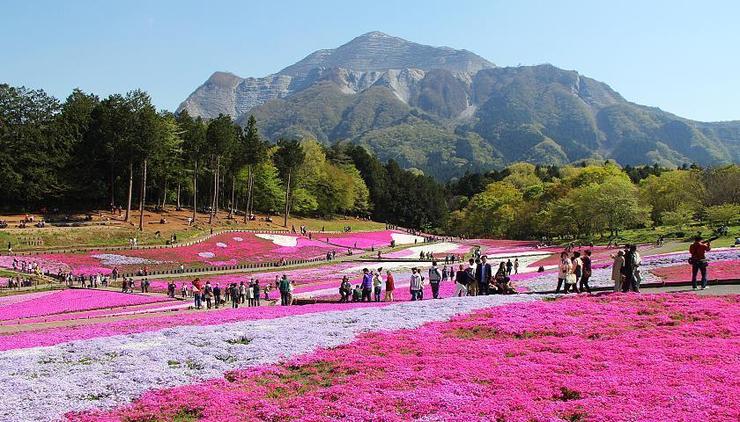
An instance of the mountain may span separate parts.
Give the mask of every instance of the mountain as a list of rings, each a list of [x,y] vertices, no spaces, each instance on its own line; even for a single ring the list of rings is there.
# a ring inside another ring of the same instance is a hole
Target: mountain
[[[257,118],[263,135],[274,140],[280,137],[312,137],[324,143],[351,142],[363,145],[383,159],[394,159],[407,168],[414,167],[441,179],[457,176],[468,170],[480,171],[520,161],[548,164],[563,164],[585,159],[611,159],[623,164],[646,164],[677,165],[693,162],[710,165],[740,161],[740,121],[710,123],[691,121],[658,109],[631,103],[604,83],[550,65],[499,67],[469,51],[421,45],[378,32],[372,32],[358,37],[335,49],[319,50],[275,74],[260,78],[241,78],[230,73],[216,72],[181,104],[178,110],[206,118],[228,113],[243,124],[251,113]]]

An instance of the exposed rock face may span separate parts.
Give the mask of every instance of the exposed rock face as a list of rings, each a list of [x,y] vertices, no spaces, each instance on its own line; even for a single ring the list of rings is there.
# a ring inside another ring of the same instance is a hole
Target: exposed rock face
[[[408,103],[414,94],[417,83],[424,78],[425,72],[434,69],[444,70],[467,84],[479,70],[495,67],[492,63],[466,50],[457,50],[446,47],[433,47],[418,44],[377,32],[372,32],[361,36],[335,49],[316,51],[297,63],[286,68],[275,74],[260,78],[241,78],[230,73],[216,72],[181,104],[177,111],[186,110],[192,115],[213,118],[221,114],[228,114],[237,118],[253,108],[273,99],[283,98],[307,88],[320,81],[328,80],[334,82],[346,93],[357,93],[377,84],[388,87],[400,100]]]

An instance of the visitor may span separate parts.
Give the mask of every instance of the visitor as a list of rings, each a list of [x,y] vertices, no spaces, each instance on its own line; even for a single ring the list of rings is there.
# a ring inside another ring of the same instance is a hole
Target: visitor
[[[622,270],[624,266],[624,251],[621,250],[617,252],[617,254],[612,256],[613,261],[612,268],[612,273],[611,278],[614,282],[614,292],[621,292],[624,278]]]
[[[245,286],[243,281],[240,281],[238,288],[239,300],[240,305],[245,303],[246,295],[246,286]]]
[[[360,302],[362,297],[361,290],[359,285],[355,285],[355,286],[352,291],[352,302]]]
[[[217,284],[213,287],[213,292],[215,308],[218,309],[221,303],[221,289],[219,283],[215,283]]]
[[[470,272],[474,278],[473,282],[470,282],[467,287],[469,297],[470,296],[477,296],[478,292],[478,284],[475,277],[477,273],[477,268],[480,262],[480,259],[476,260],[470,257],[469,261],[469,266]]]
[[[511,273],[513,268],[513,264],[510,258],[508,258],[506,264],[506,268],[507,276],[512,274]]]
[[[519,262],[518,258],[515,258],[514,265],[514,274],[518,274],[519,266]]]
[[[294,303],[294,293],[295,285],[293,281],[291,280],[288,286],[288,305],[293,305]]]
[[[281,306],[289,306],[289,299],[290,281],[285,273],[284,273],[278,283],[278,288],[280,292],[281,298]]]
[[[442,281],[447,280],[448,278],[449,271],[447,265],[443,265],[442,272],[441,271],[442,277]],[[447,256],[445,258],[445,262],[448,263]]]
[[[254,304],[254,299],[253,292],[254,280],[250,279],[249,285],[244,287],[246,287],[246,289],[245,294],[248,306],[253,308]]]
[[[568,252],[561,252],[559,267],[558,265],[558,282],[557,287],[555,293],[559,293],[562,286],[564,290],[566,294],[568,289],[567,284],[567,279],[569,275],[572,275],[572,261],[569,259]]]
[[[196,278],[192,283],[192,290],[194,299],[194,303],[195,309],[201,309],[202,305],[201,298],[201,283],[199,278]]]
[[[624,256],[625,262],[622,270],[625,277],[622,289],[625,293],[629,291],[639,293],[639,281],[637,272],[639,271],[640,257],[637,251],[637,245],[629,245],[628,249]]]
[[[707,288],[707,272],[708,262],[706,258],[706,252],[711,250],[710,240],[704,241],[701,236],[696,236],[693,243],[690,245],[689,249],[690,257],[689,262],[692,268],[692,289],[697,290],[697,276],[700,271],[701,274],[701,288],[702,290]]]
[[[395,288],[395,283],[394,278],[391,271],[389,269],[386,273],[386,288],[385,301],[392,302],[394,301],[394,295],[393,295]]]
[[[463,265],[460,265],[458,270],[455,275],[455,284],[456,282],[455,296],[460,297],[468,295],[468,289],[467,287],[471,280],[470,272],[465,270]]]
[[[503,262],[501,262],[496,274],[493,279],[494,281],[493,285],[496,292],[502,294],[509,294],[516,293],[510,281],[508,265]]]
[[[421,300],[421,292],[423,288],[422,282],[422,278],[417,268],[413,268],[412,273],[410,279],[410,287],[411,301]]]
[[[260,287],[259,280],[255,279],[253,287],[254,306],[260,306]]]
[[[588,294],[591,294],[591,290],[588,283],[592,274],[592,263],[591,259],[592,251],[589,249],[585,251],[584,255],[581,259],[582,263],[582,271],[580,280],[580,284],[579,288],[582,293],[585,290]]]
[[[439,288],[442,277],[442,274],[437,266],[437,262],[433,260],[431,267],[428,272],[429,277],[429,281],[432,291],[433,299],[439,299]]]
[[[231,301],[233,310],[234,309],[238,309],[239,305],[240,297],[239,288],[235,282],[230,285],[229,290],[229,294]]]
[[[340,303],[347,303],[351,295],[352,287],[346,274],[342,279],[339,289],[340,297]]]
[[[367,268],[362,269],[363,274],[361,283],[362,291],[362,301],[366,301],[371,302],[371,296],[373,283],[372,276]]]
[[[187,291],[187,287],[185,282],[183,282],[181,286],[181,296],[183,299],[187,297],[188,293]]]
[[[582,276],[583,265],[580,252],[575,251],[572,258],[573,266],[573,272],[575,276],[576,282],[572,287],[575,293],[579,293],[578,284]]]
[[[375,302],[380,302],[381,297],[382,283],[381,276],[382,268],[378,268],[378,269],[373,275],[373,293]]]
[[[206,309],[211,309],[212,307],[213,293],[212,285],[211,287],[210,281],[206,281],[203,291],[203,294],[205,299],[206,305]]]
[[[479,295],[488,295],[488,291],[489,285],[491,281],[492,276],[492,272],[491,265],[487,261],[487,256],[482,254],[480,261],[476,267],[475,277]]]

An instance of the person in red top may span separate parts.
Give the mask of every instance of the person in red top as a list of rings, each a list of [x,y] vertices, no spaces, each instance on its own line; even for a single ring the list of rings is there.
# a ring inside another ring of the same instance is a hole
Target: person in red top
[[[693,243],[690,245],[689,250],[691,257],[689,261],[692,266],[692,288],[697,290],[697,273],[701,271],[701,288],[705,290],[707,283],[707,269],[708,263],[705,254],[706,252],[711,250],[710,242],[708,241],[704,242],[701,236],[696,236]]]

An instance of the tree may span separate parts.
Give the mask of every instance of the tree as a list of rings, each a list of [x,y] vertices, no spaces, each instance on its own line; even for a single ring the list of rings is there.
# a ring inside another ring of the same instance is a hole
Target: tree
[[[305,154],[301,145],[297,140],[292,140],[280,139],[277,144],[278,148],[273,157],[274,162],[285,182],[286,189],[285,193],[284,218],[284,227],[287,227],[287,221],[289,216],[291,203],[291,192],[292,184],[296,182],[291,180],[292,173],[302,164],[305,158]]]
[[[241,135],[243,147],[244,161],[248,168],[247,187],[247,199],[245,209],[244,223],[246,223],[249,215],[253,214],[253,205],[254,199],[253,197],[255,178],[254,174],[256,167],[267,159],[267,144],[260,139],[257,128],[256,119],[251,114]]]
[[[661,222],[661,217],[664,213],[678,210],[679,206],[685,206],[695,211],[700,207],[704,196],[704,187],[701,182],[700,173],[696,170],[675,170],[662,173],[658,176],[652,175],[640,182],[640,193],[643,201],[652,207],[651,218],[657,222]]]
[[[467,232],[473,235],[485,235],[497,237],[504,237],[509,231],[516,219],[517,211],[523,206],[523,197],[520,191],[513,185],[507,182],[495,182],[488,185],[485,191],[473,196],[467,208]]]
[[[213,176],[213,188],[211,204],[211,211],[209,217],[209,224],[212,224],[214,214],[216,213],[218,208],[219,172],[222,157],[226,154],[231,151],[235,144],[238,136],[237,129],[230,116],[221,114],[217,118],[211,121],[208,125],[206,134],[207,148],[208,152],[211,157]]]
[[[183,150],[185,158],[193,166],[192,175],[192,187],[193,197],[192,204],[193,208],[192,213],[192,220],[194,224],[197,219],[197,204],[198,184],[197,182],[200,159],[206,148],[206,126],[200,118],[193,119],[185,109],[177,115],[177,121],[181,136],[183,140]]]
[[[736,203],[728,203],[726,204],[718,205],[706,208],[705,213],[708,221],[715,225],[730,225],[739,221],[740,221],[740,204]]]

